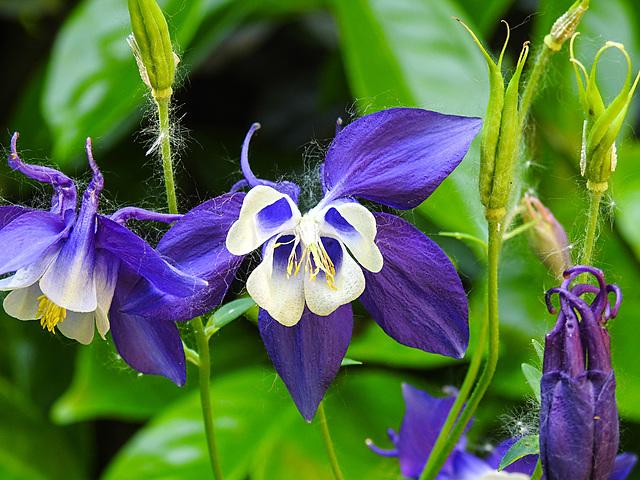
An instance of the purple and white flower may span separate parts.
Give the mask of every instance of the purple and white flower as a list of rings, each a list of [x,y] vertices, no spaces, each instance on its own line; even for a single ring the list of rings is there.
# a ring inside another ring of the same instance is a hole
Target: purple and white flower
[[[136,208],[125,208],[108,217],[97,214],[99,192],[103,189],[103,178],[92,156],[90,138],[85,145],[93,177],[85,191],[78,212],[76,187],[71,179],[55,169],[23,163],[16,151],[17,133],[11,139],[11,153],[8,160],[11,167],[29,177],[53,185],[54,193],[49,212],[16,206],[0,206],[0,274],[15,273],[0,280],[0,291],[10,291],[2,304],[8,314],[21,320],[40,320],[42,326],[55,334],[56,328],[65,336],[87,345],[93,340],[95,327],[103,339],[111,327],[119,351],[125,360],[136,368],[135,354],[144,347],[139,338],[123,336],[111,323],[108,315],[114,298],[122,295],[122,276],[144,277],[159,290],[183,297],[191,296],[208,284],[204,280],[183,272],[169,264],[143,240],[125,227],[127,219],[174,222],[182,216],[160,214]],[[174,372],[184,370],[184,352],[181,366],[162,364],[167,344],[182,347],[176,326],[170,321],[168,326],[145,325],[144,335],[155,339],[156,350],[141,355],[156,358],[156,364],[140,371],[165,375],[177,383],[184,383],[184,375]]]

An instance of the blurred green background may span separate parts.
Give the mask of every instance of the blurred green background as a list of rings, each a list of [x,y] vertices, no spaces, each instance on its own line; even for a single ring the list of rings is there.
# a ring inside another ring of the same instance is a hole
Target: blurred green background
[[[461,18],[493,53],[499,52],[506,32],[499,20],[506,19],[513,29],[504,64],[511,68],[525,40],[533,42],[530,63],[552,23],[572,2],[520,0],[172,0],[160,1],[181,59],[174,113],[180,124],[177,174],[182,212],[226,190],[240,178],[240,144],[253,121],[263,125],[251,144],[253,171],[261,178],[307,180],[333,135],[335,120],[394,106],[414,106],[455,114],[483,116],[488,96],[487,65],[467,32],[451,16]],[[203,478],[208,472],[194,372],[189,370],[187,387],[179,389],[166,379],[137,375],[118,358],[112,343],[98,340],[88,348],[42,330],[36,322],[19,322],[0,313],[0,479],[138,479]],[[0,146],[7,155],[11,132],[20,131],[18,149],[24,161],[57,166],[72,177],[88,181],[83,139],[92,136],[95,157],[106,179],[100,207],[105,214],[129,203],[166,212],[159,162],[144,154],[152,141],[150,104],[125,38],[130,31],[125,0],[0,0],[1,65],[0,88]],[[253,322],[240,318],[212,338],[214,406],[223,466],[227,479],[324,479],[330,476],[318,426],[304,423],[272,368]],[[435,394],[445,385],[460,385],[467,364],[399,346],[382,334],[363,309],[357,309],[354,336],[348,356],[364,364],[345,368],[327,394],[327,411],[346,478],[401,479],[396,460],[376,457],[363,445],[366,437],[386,447],[386,427],[398,428],[404,411],[399,384],[406,381]],[[596,265],[606,270],[608,282],[620,284],[625,296],[620,314],[610,327],[622,422],[621,449],[640,454],[640,373],[637,362],[640,262],[640,146],[634,133],[638,128],[638,99],[633,101],[618,144],[618,166],[603,210]],[[537,363],[530,339],[541,340],[554,321],[543,306],[544,291],[555,284],[520,236],[505,243],[500,270],[501,358],[496,377],[469,433],[471,448],[481,455],[487,445],[518,431],[520,420],[527,428],[536,429],[521,363]],[[578,167],[582,119],[567,47],[553,57],[533,107],[521,180],[553,211],[578,252],[584,227],[586,195]],[[484,222],[477,192],[478,146],[476,142],[458,170],[423,206],[403,215],[439,243],[456,264],[469,295],[472,336],[483,315],[484,259],[476,246],[436,235],[441,231],[456,231],[484,237]],[[589,69],[596,51],[608,40],[624,43],[636,70],[640,68],[639,5],[635,0],[594,0],[579,28],[575,54]],[[49,189],[25,180],[1,163],[0,190],[4,202],[43,206],[49,201]],[[599,65],[599,86],[608,100],[617,94],[627,72],[623,55],[609,51]],[[162,234],[154,226],[133,226],[152,243]],[[187,344],[191,342],[189,325],[182,326]],[[243,292],[239,281],[228,298]],[[639,468],[628,478],[640,478]]]

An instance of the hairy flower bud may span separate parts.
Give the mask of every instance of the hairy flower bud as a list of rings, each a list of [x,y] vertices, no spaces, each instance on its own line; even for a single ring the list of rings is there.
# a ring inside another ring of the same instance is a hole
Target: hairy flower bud
[[[603,272],[592,267],[577,266],[565,271],[565,280],[561,287],[551,289],[547,294],[547,304],[551,313],[557,313],[550,301],[551,294],[559,294],[560,308],[554,329],[546,336],[541,386],[540,437],[540,451],[543,470],[548,480],[608,480],[615,462],[619,436],[618,416],[615,395],[615,376],[611,366],[610,337],[604,323],[616,315],[621,301],[621,294],[618,286],[605,284]],[[598,287],[588,284],[578,284],[569,289],[572,279],[583,273],[591,273],[598,279]],[[587,293],[596,294],[590,305],[581,296]],[[612,291],[617,296],[613,307],[609,304],[608,295]]]
[[[128,0],[129,10],[133,34],[128,40],[136,58],[141,77],[145,83],[152,91],[154,98],[171,98],[175,69],[178,60],[172,49],[167,23],[161,10],[155,0]]]
[[[631,64],[630,59],[622,44],[612,42],[608,42],[597,52],[590,74],[586,69],[574,56],[573,45],[577,32],[571,39],[570,50],[571,60],[574,64],[577,79],[580,101],[586,117],[583,127],[583,136],[580,166],[582,175],[587,179],[587,187],[590,191],[602,194],[608,187],[608,181],[616,166],[616,154],[615,141],[621,128],[634,91],[640,78],[640,71],[631,86]],[[598,59],[603,52],[611,47],[615,47],[623,53],[627,61],[628,69],[626,80],[620,92],[607,108],[605,106],[596,83],[596,72]],[[584,76],[584,84],[581,77],[580,71]]]
[[[544,38],[544,42],[547,47],[553,51],[559,51],[562,46],[568,39],[572,37],[583,15],[589,7],[589,0],[578,0],[560,17],[559,17],[553,25],[549,34]]]
[[[513,75],[505,89],[503,77],[501,72],[502,60],[509,38],[509,29],[507,24],[507,37],[496,65],[492,59],[469,28],[463,24],[471,34],[481,50],[486,60],[489,71],[490,87],[490,93],[481,140],[479,188],[482,202],[485,207],[487,218],[494,219],[499,219],[503,217],[513,187],[512,183],[514,174],[514,170],[521,141],[522,124],[519,108],[519,87],[521,74],[529,51],[528,42],[524,44]]]
[[[565,270],[571,266],[571,260],[567,236],[563,227],[555,218],[551,211],[542,204],[539,199],[526,194],[520,203],[525,209],[520,213],[524,223],[537,222],[525,232],[531,248],[541,261],[556,278],[561,279]]]

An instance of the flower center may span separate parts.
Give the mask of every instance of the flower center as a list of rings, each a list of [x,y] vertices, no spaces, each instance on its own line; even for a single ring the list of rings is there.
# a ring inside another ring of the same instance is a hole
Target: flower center
[[[66,315],[66,309],[55,304],[44,295],[40,295],[37,299],[40,303],[37,311],[36,318],[40,318],[42,327],[55,334],[54,327],[65,319]]]
[[[292,240],[294,244],[288,259],[287,272],[287,280],[292,275],[297,275],[303,262],[304,264],[304,271],[310,273],[310,281],[315,281],[320,271],[324,272],[328,287],[337,290],[335,283],[335,267],[320,238],[318,222],[310,215],[305,215],[297,226],[294,231],[295,238]],[[297,258],[297,247],[300,242],[302,245],[302,253],[300,259]],[[278,246],[283,244],[276,244],[274,248]]]

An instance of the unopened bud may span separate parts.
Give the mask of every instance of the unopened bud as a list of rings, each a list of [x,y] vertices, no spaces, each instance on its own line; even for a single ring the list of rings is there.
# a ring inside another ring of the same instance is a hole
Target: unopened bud
[[[538,222],[526,231],[526,235],[531,248],[550,273],[558,279],[562,278],[563,272],[571,266],[571,259],[567,236],[563,227],[555,218],[551,211],[542,204],[539,199],[526,194],[520,204],[525,208],[521,213],[523,223]]]
[[[570,39],[573,35],[583,15],[589,6],[589,0],[578,0],[560,17],[559,17],[553,25],[549,34],[544,38],[544,42],[547,47],[553,51],[559,51],[566,40]]]
[[[152,91],[154,98],[170,99],[171,95],[176,65],[178,60],[172,49],[171,41],[166,20],[160,8],[155,0],[128,0],[129,10],[133,35],[128,40],[137,62],[142,80]]]
[[[608,42],[597,53],[590,74],[586,69],[574,56],[573,47],[574,40],[578,33],[571,38],[570,54],[576,73],[580,101],[586,117],[583,128],[583,136],[580,167],[581,173],[587,180],[587,186],[591,192],[603,193],[607,189],[609,180],[617,162],[615,142],[623,123],[633,94],[640,78],[640,71],[631,85],[631,61],[623,45],[615,42]],[[625,82],[621,90],[608,107],[605,106],[596,83],[597,62],[601,54],[612,46],[623,53],[627,61],[628,70]],[[583,83],[581,71],[584,77]]]

